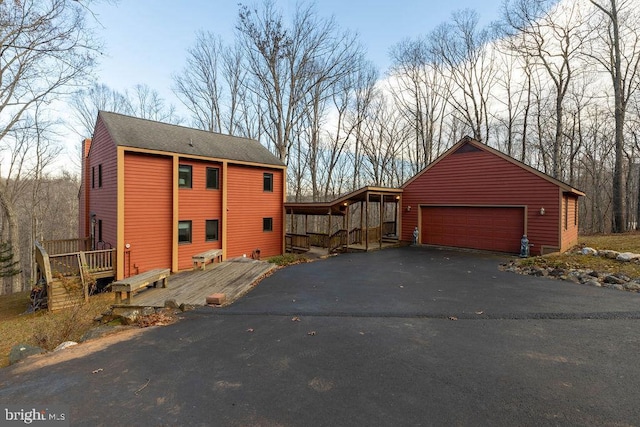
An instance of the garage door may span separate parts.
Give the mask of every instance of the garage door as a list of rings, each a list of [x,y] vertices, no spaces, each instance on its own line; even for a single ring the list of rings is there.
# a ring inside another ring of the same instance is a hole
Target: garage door
[[[422,207],[421,241],[425,244],[459,247],[514,253],[520,253],[520,240],[524,231],[524,207],[460,207],[438,206],[436,207]]]

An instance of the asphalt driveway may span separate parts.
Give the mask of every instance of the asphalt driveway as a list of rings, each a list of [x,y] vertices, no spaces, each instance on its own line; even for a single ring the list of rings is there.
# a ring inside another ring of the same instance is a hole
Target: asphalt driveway
[[[233,306],[223,309],[204,308],[189,313],[175,325],[146,330],[80,357],[73,357],[77,349],[65,350],[68,360],[41,357],[0,370],[0,404],[68,404],[71,425],[199,425],[266,426],[349,425],[640,425],[638,352],[640,345],[638,326],[640,295],[500,272],[496,266],[504,259],[498,256],[423,248],[403,248],[364,254],[348,254],[313,263],[289,267],[273,274]]]

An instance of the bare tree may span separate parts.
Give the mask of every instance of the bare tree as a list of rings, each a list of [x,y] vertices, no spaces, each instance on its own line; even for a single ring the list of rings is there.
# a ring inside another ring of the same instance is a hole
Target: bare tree
[[[417,173],[434,159],[434,148],[436,144],[438,124],[445,113],[445,105],[446,81],[441,74],[426,39],[416,40],[404,40],[393,47],[390,54],[393,62],[390,72],[390,84],[391,92],[400,112],[411,127],[415,136],[413,149],[408,150],[408,155],[411,162],[413,173]]]
[[[584,34],[583,22],[578,2],[561,3],[555,6],[552,0],[513,0],[505,4],[505,22],[511,31],[510,40],[514,50],[529,57],[534,65],[544,70],[547,78],[553,84],[555,112],[555,133],[553,139],[551,158],[552,163],[551,175],[561,179],[562,151],[564,140],[563,130],[565,99],[575,72],[576,62],[581,52]]]
[[[222,39],[213,33],[200,31],[196,35],[195,45],[187,50],[187,62],[182,72],[174,76],[174,91],[190,113],[195,126],[213,132],[222,132],[222,104],[223,90],[220,72],[223,60],[223,53],[224,49]]]
[[[85,17],[86,10],[80,2],[68,0],[25,0],[0,2],[0,142],[4,150],[8,150],[15,160],[28,158],[22,151],[27,147],[22,143],[25,131],[36,122],[32,118],[44,111],[43,103],[58,98],[69,92],[72,86],[82,81],[93,64],[96,44],[91,38],[91,32],[87,27]],[[16,209],[8,187],[4,185],[0,189],[0,207],[5,220],[6,242],[15,249],[20,236]],[[22,163],[8,178],[8,182],[16,182],[27,173],[27,163]],[[11,291],[21,291],[23,286],[20,274],[12,277]],[[19,257],[18,251],[13,252]]]
[[[444,67],[443,72],[451,81],[446,99],[451,107],[472,133],[473,137],[486,143],[489,135],[489,116],[488,105],[490,94],[495,83],[495,66],[494,49],[489,45],[495,36],[489,28],[479,28],[479,18],[476,12],[468,9],[453,13],[452,22],[443,23],[430,35],[431,47],[438,63]]]
[[[377,95],[376,85],[378,73],[374,65],[370,63],[361,68],[355,78],[354,85],[354,96],[350,110],[347,116],[347,126],[353,129],[353,180],[351,190],[362,187],[362,173],[363,163],[362,148],[365,138],[365,121],[370,117],[372,108]]]
[[[70,105],[74,112],[74,117],[78,124],[74,129],[80,138],[86,138],[92,134],[96,123],[97,112],[101,110],[114,112],[131,113],[129,110],[129,102],[124,95],[112,89],[104,84],[94,83],[94,84],[73,94],[70,101]]]
[[[182,118],[177,115],[175,106],[166,103],[157,90],[151,88],[144,84],[135,85],[132,90],[127,90],[123,93],[117,91],[104,84],[96,83],[84,89],[77,91],[72,95],[70,104],[74,111],[75,120],[78,124],[74,131],[83,138],[89,137],[93,132],[98,111],[102,110],[124,114],[146,119],[177,124],[181,123]]]
[[[629,100],[640,87],[640,30],[638,30],[640,19],[637,2],[630,0],[589,0],[595,8],[600,18],[595,32],[596,38],[592,42],[592,49],[588,49],[588,55],[596,61],[610,76],[613,89],[615,130],[615,166],[613,174],[613,217],[612,232],[626,232],[627,224],[625,217],[625,181],[624,177],[625,117]]]
[[[280,159],[287,162],[291,148],[295,142],[293,131],[308,114],[313,114],[313,103],[319,104],[331,96],[331,87],[345,75],[349,73],[361,52],[354,35],[339,30],[333,18],[328,19],[318,17],[313,6],[297,6],[291,25],[287,26],[281,12],[275,9],[273,0],[264,0],[261,9],[253,9],[241,4],[237,28],[246,56],[252,80],[249,85],[250,90],[257,95],[264,113],[261,117],[264,133]]]

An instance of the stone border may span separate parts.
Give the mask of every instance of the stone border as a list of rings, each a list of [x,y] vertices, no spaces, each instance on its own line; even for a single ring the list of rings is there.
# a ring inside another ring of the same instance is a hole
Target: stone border
[[[507,263],[501,264],[499,268],[503,271],[507,271],[519,274],[541,277],[547,277],[591,286],[608,288],[632,292],[640,292],[640,278],[632,278],[624,274],[620,273],[599,272],[591,269],[567,269],[554,267],[528,266],[521,266],[516,259]],[[609,250],[602,250],[598,251],[592,248],[586,247],[579,250],[578,253],[587,256],[599,256],[604,257],[622,262],[633,262],[640,263],[640,254],[628,252],[620,252]]]

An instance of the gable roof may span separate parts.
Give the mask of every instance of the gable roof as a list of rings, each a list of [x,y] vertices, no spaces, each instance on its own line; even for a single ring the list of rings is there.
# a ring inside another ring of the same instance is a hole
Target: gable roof
[[[119,146],[167,152],[195,156],[239,161],[284,167],[286,165],[256,140],[238,137],[144,119],[133,117],[111,112],[99,111],[98,118],[102,120],[115,144]]]
[[[530,166],[517,160],[512,157],[474,139],[468,136],[465,136],[421,171],[404,183],[401,187],[403,189],[442,160],[442,159],[459,150],[472,151],[485,151],[495,155],[538,176],[543,179],[548,181],[561,188],[564,192],[571,193],[577,196],[585,196],[585,193],[581,191]]]
[[[364,201],[369,199],[370,194],[380,196],[382,200],[396,200],[403,191],[402,189],[370,186],[366,186],[327,202],[286,202],[284,205],[287,213],[314,215],[328,215],[330,212],[332,215],[345,216],[345,211],[341,208],[351,203]]]

